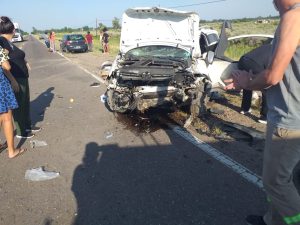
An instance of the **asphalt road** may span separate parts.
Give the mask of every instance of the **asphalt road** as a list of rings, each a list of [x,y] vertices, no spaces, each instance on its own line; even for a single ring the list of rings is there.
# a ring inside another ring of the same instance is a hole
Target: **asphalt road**
[[[131,126],[124,118],[109,112],[100,100],[100,96],[105,90],[104,84],[97,88],[89,87],[96,80],[71,62],[54,53],[49,53],[43,44],[31,37],[22,44],[32,68],[30,76],[32,118],[34,125],[41,126],[42,130],[32,140],[46,141],[48,146],[31,149],[28,141],[18,143],[30,149],[24,155],[12,160],[8,159],[7,152],[0,153],[0,225],[72,225],[238,225],[245,224],[244,217],[249,214],[263,213],[266,208],[265,196],[263,191],[205,153],[162,124],[158,124],[150,133],[142,132],[135,125]],[[47,181],[36,182],[24,180],[25,170],[43,166],[46,170],[60,172],[60,177]],[[235,160],[242,164],[247,157],[246,153],[241,156],[236,152]],[[251,164],[247,167],[254,170],[259,161]]]

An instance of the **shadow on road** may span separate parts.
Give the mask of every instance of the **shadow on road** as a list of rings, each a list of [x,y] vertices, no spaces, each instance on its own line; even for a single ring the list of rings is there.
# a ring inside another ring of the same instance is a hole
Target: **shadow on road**
[[[211,160],[204,154],[183,144],[177,136],[169,130],[165,130],[171,140],[171,145],[162,145],[134,147],[120,147],[116,144],[101,146],[94,142],[87,143],[82,163],[75,169],[73,178],[72,189],[77,201],[77,212],[72,225],[93,224],[110,225],[114,224],[123,225],[148,225],[152,224],[171,225],[212,224],[217,225],[229,224],[233,225],[241,223],[245,215],[250,212],[264,211],[264,204],[262,204],[265,195],[255,187],[248,184],[245,190],[241,189],[242,184],[231,176],[237,176],[224,171],[223,166]],[[243,192],[251,192],[254,199],[250,200],[242,196],[248,196]]]
[[[44,114],[47,108],[51,106],[50,105],[54,97],[54,93],[52,92],[55,88],[54,87],[50,87],[39,95],[35,100],[31,101],[30,105],[31,117],[31,124],[34,126],[38,125],[36,124],[43,121],[44,119]],[[20,148],[26,141],[26,139],[21,139],[17,147]]]

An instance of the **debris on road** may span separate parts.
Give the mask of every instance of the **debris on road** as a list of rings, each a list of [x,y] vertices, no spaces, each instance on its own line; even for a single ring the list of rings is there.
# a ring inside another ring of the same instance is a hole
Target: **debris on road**
[[[25,178],[26,180],[35,181],[41,181],[53,179],[58,177],[59,175],[60,177],[60,173],[56,172],[45,171],[42,167],[37,167],[39,168],[35,168],[27,170],[26,170],[25,174]]]
[[[30,144],[31,148],[39,147],[43,147],[49,145],[44,141],[43,141],[34,140],[30,141]]]
[[[93,83],[89,86],[92,87],[99,87],[100,85],[100,83],[96,82]]]
[[[100,97],[100,99],[102,103],[106,103],[107,99],[107,96],[104,94],[103,93]]]
[[[112,133],[108,131],[104,133],[106,134],[105,135],[106,139],[109,139],[113,137],[113,133]]]
[[[56,95],[57,98],[62,98],[64,97],[60,95]]]
[[[250,127],[247,127],[239,124],[228,122],[223,123],[228,126],[232,127],[241,131],[251,136],[253,140],[264,140],[265,138],[265,133],[262,132],[254,129]]]

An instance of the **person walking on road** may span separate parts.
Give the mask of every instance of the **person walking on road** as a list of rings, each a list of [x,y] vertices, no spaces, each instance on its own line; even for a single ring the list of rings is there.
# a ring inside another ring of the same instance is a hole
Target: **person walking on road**
[[[34,136],[33,133],[38,131],[41,129],[38,127],[34,127],[31,125],[30,108],[30,97],[29,84],[28,80],[30,67],[25,58],[25,52],[20,49],[11,42],[14,35],[14,26],[11,20],[7,17],[2,16],[1,21],[0,38],[0,46],[8,51],[9,61],[11,68],[11,73],[16,80],[19,86],[19,92],[15,93],[19,108],[13,110],[13,115],[16,128],[16,138],[31,138]]]
[[[227,85],[227,89],[238,89],[259,90],[266,89],[267,103],[268,107],[266,140],[264,153],[263,170],[263,181],[270,207],[267,213],[263,216],[248,216],[246,220],[248,224],[259,225],[300,225],[300,196],[293,182],[293,171],[300,160],[300,58],[300,0],[274,0],[273,2],[280,15],[280,22],[276,31],[272,45],[272,55],[270,63],[267,69],[255,76],[250,72],[236,70],[232,75],[232,79],[226,82],[232,82]]]
[[[13,77],[10,72],[11,67],[8,61],[9,57],[0,45],[0,125],[2,126],[7,143],[3,144],[0,144],[0,152],[7,148],[8,150],[8,158],[14,158],[18,156],[26,151],[26,149],[16,149],[14,146],[14,131],[12,115],[12,110],[17,108],[18,106],[16,99],[11,86],[11,84],[16,92],[19,92],[19,87],[16,81]],[[2,28],[2,21],[0,18],[0,32]]]
[[[90,33],[90,31],[88,31],[85,37],[86,41],[88,45],[88,49],[89,51],[93,51],[93,37]]]

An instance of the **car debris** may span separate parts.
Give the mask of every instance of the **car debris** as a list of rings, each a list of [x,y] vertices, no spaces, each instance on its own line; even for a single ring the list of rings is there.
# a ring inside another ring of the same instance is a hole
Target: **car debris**
[[[95,82],[91,84],[90,87],[100,87],[100,83],[99,82]]]
[[[225,122],[227,123],[223,123],[227,126],[232,127],[251,136],[252,140],[254,141],[265,140],[265,133],[257,130],[253,128],[249,127],[239,124],[229,122]]]
[[[113,137],[113,133],[109,131],[106,131],[105,134],[105,138],[108,139],[112,138]]]
[[[107,96],[104,94],[103,93],[100,97],[100,99],[102,103],[106,103],[107,101]]]
[[[30,143],[30,147],[33,148],[40,147],[44,147],[48,145],[45,141],[33,140],[31,140]]]

